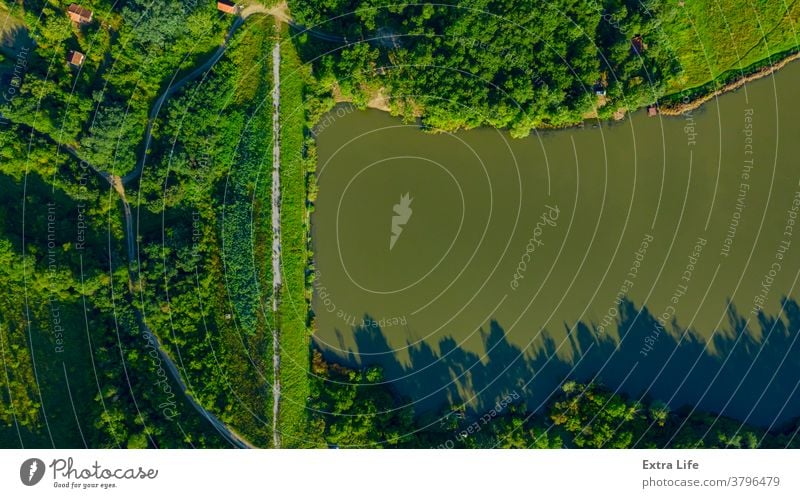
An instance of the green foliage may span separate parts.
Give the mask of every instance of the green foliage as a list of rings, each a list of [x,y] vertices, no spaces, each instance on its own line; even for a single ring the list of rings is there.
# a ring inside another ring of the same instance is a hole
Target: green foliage
[[[2,113],[16,123],[23,123],[52,137],[55,141],[73,146],[99,167],[125,174],[134,168],[137,148],[144,133],[150,106],[165,84],[184,68],[192,67],[219,43],[224,28],[213,4],[172,0],[157,2],[134,0],[126,3],[121,11],[113,9],[113,2],[94,2],[91,6],[94,11],[94,21],[84,26],[74,25],[65,14],[69,1],[44,6],[41,16],[27,9],[25,18],[32,42],[20,38],[13,51],[28,50],[23,57],[23,83],[13,99],[3,105]],[[67,65],[66,58],[70,50],[80,51],[87,57],[80,69]]]
[[[0,377],[0,389],[2,393],[2,403],[0,403],[0,422],[9,425],[14,421],[24,427],[33,428],[40,424],[40,405],[36,397],[33,365],[25,339],[27,334],[26,322],[20,314],[14,311],[23,307],[22,298],[24,294],[24,268],[31,265],[32,257],[28,257],[27,265],[15,254],[8,240],[0,240],[0,279],[4,284],[5,290],[0,297],[0,355],[7,376]]]
[[[675,55],[682,72],[669,79],[667,92],[671,94],[687,93],[691,95],[708,93],[728,82],[775,62],[781,57],[798,50],[797,25],[800,18],[800,5],[796,2],[779,2],[739,0],[697,0],[684,2],[682,6],[672,2],[659,2],[653,8],[661,22],[659,27],[663,37]]]
[[[84,154],[87,161],[106,170],[124,171],[128,165],[136,164],[136,157],[132,149],[119,147],[119,143],[135,143],[139,131],[131,120],[127,120],[123,105],[108,105],[99,110],[96,114],[90,129],[82,141],[82,145],[85,149]]]
[[[676,92],[705,93],[764,64],[772,56],[797,50],[792,28],[800,13],[800,5],[760,2],[757,9],[738,0],[686,2],[685,7],[662,0],[557,0],[543,4],[510,0],[477,0],[407,4],[378,0],[291,0],[295,19],[319,32],[349,40],[343,47],[309,33],[282,42],[281,137],[271,137],[271,49],[276,37],[270,19],[256,19],[230,40],[228,51],[209,73],[176,93],[160,111],[149,151],[140,144],[156,96],[214,51],[233,20],[216,12],[213,2],[129,0],[122,7],[104,0],[90,4],[96,19],[87,25],[75,26],[64,14],[68,1],[28,5],[15,21],[22,29],[0,58],[5,80],[13,80],[14,97],[4,99],[0,132],[0,191],[11,200],[0,207],[0,353],[6,374],[0,377],[0,439],[3,445],[121,447],[216,447],[226,445],[167,378],[140,330],[144,319],[177,361],[193,397],[258,446],[271,445],[272,329],[280,328],[282,403],[278,424],[287,446],[487,447],[779,447],[796,443],[789,433],[769,433],[709,414],[671,411],[663,403],[633,401],[596,386],[568,382],[543,413],[529,413],[523,404],[503,404],[477,431],[463,406],[415,419],[409,404],[386,389],[380,369],[353,370],[325,363],[315,352],[309,378],[310,213],[313,209],[315,152],[308,130],[333,104],[334,93],[363,107],[379,92],[393,96],[392,111],[409,119],[420,116],[430,129],[453,129],[490,125],[524,136],[533,128],[570,125],[593,113],[605,118],[618,109],[632,109]],[[127,187],[128,200],[136,199],[139,277],[131,282],[117,196],[87,163],[76,160],[66,147],[99,169],[126,173],[148,152],[147,167],[141,181]],[[276,317],[271,311],[271,159],[273,140],[282,143],[281,186],[282,299]],[[87,56],[81,69],[66,65],[65,56],[73,49]]]
[[[673,101],[680,92],[688,92],[689,97],[707,93],[732,80],[775,61],[773,57],[799,50],[794,28],[800,16],[798,3],[761,5],[757,9],[743,0],[706,0],[687,2],[608,0],[560,0],[542,3],[513,0],[477,0],[404,4],[379,0],[342,0],[323,2],[291,0],[289,4],[297,20],[319,32],[347,39],[346,43],[324,41],[310,32],[298,37],[298,44],[323,84],[362,107],[382,87],[391,97],[392,111],[409,119],[420,116],[431,129],[470,128],[483,125],[510,129],[515,136],[524,136],[536,127],[558,127],[575,124],[589,116],[608,118],[617,111],[632,110],[660,100]]]
[[[770,448],[797,447],[799,443],[792,436],[797,429],[796,425],[779,433],[769,432],[723,417],[687,410],[672,412],[659,400],[647,404],[620,396],[596,384],[585,385],[574,381],[565,382],[559,395],[555,396],[541,413],[531,413],[510,394],[482,413],[470,413],[462,406],[452,406],[438,414],[413,417],[411,401],[397,398],[375,367],[356,370],[325,362],[319,351],[314,351],[312,369],[312,397],[308,407],[314,412],[311,428],[322,432],[328,445],[371,447],[375,446],[421,448],[651,448]]]
[[[628,448],[632,447],[677,448],[707,447],[712,448],[780,448],[788,444],[797,445],[796,441],[790,441],[788,436],[792,431],[784,433],[770,433],[727,418],[694,411],[671,412],[665,404],[659,401],[652,401],[648,406],[639,401],[630,400],[595,384],[584,385],[570,381],[562,385],[562,394],[553,402],[548,410],[548,416],[559,430],[564,432],[564,438],[570,446],[582,448]]]
[[[576,447],[601,448],[629,448],[634,442],[633,436],[634,432],[632,425],[646,421],[641,415],[642,407],[638,402],[629,404],[620,398],[590,386],[586,388],[574,382],[568,382],[563,385],[565,399],[556,401],[551,410],[551,417],[556,426],[562,426],[572,437],[572,441]]]
[[[25,182],[0,173],[0,188],[10,201],[0,206],[0,281],[6,290],[0,298],[0,350],[6,374],[0,377],[0,439],[5,447],[122,447],[129,438],[157,447],[184,447],[193,444],[223,445],[182,397],[174,400],[173,419],[166,417],[160,405],[165,402],[164,390],[158,383],[163,381],[147,353],[146,345],[141,339],[131,302],[118,296],[128,296],[127,265],[121,238],[108,241],[108,209],[101,183],[93,176],[79,180],[74,175],[83,169],[66,155],[56,171],[44,177],[33,171],[25,173],[25,155],[19,155],[14,163]],[[34,139],[31,156],[47,153],[48,144]],[[69,193],[53,187],[62,183],[71,185]],[[179,422],[188,435],[174,429]],[[51,178],[61,178],[57,183],[47,183]],[[168,384],[174,394],[179,388]]]
[[[311,389],[311,399],[308,403],[308,407],[312,414],[311,426],[321,433],[329,445],[345,447],[380,447],[397,445],[403,438],[414,432],[412,407],[397,410],[397,401],[381,382],[383,377],[377,368],[366,369],[362,371],[350,370],[335,364],[330,365],[324,362],[319,352],[315,350],[312,364]]]
[[[148,320],[174,358],[182,358],[186,369],[182,372],[196,399],[257,446],[271,446],[272,329],[276,323],[272,313],[271,228],[272,145],[271,50],[276,37],[268,18],[251,18],[248,27],[236,33],[225,53],[206,76],[186,85],[168,101],[154,128],[154,139],[138,193],[142,203],[142,264]]]
[[[185,20],[191,13],[190,5],[196,6],[197,2],[163,2],[147,0],[128,0],[122,10],[122,16],[126,24],[134,27],[134,39],[136,44],[140,45],[142,49],[147,50],[157,49],[168,50],[173,42],[183,34]]]
[[[283,287],[281,291],[278,324],[280,333],[282,402],[279,417],[284,446],[314,446],[314,436],[309,437],[305,401],[310,394],[308,382],[310,334],[308,323],[310,296],[306,287],[306,275],[311,257],[309,246],[309,214],[307,206],[307,175],[308,159],[304,156],[306,125],[304,89],[311,82],[307,67],[303,65],[291,43],[283,42],[281,46],[281,109],[280,113],[281,131],[281,168],[280,172],[281,190],[281,220],[282,274]]]
[[[160,26],[158,20],[137,19],[125,18],[138,8],[143,13],[147,4],[128,3],[122,14],[111,10],[111,4],[93,3],[94,22],[80,27],[69,22],[65,12],[67,4],[48,4],[38,18],[32,9],[26,9],[25,21],[34,42],[17,35],[13,47],[4,47],[6,71],[18,71],[21,84],[13,99],[4,99],[0,132],[0,188],[9,201],[0,206],[0,258],[6,263],[0,273],[0,282],[10,293],[0,301],[0,347],[9,375],[0,381],[0,440],[3,446],[48,447],[223,447],[228,445],[191,406],[161,364],[140,327],[140,300],[132,292],[141,282],[130,282],[118,197],[88,163],[75,160],[68,147],[97,168],[124,172],[133,169],[151,103],[177,70],[192,66],[221,41],[223,26],[213,4],[198,4],[191,13],[175,0],[156,7],[173,10],[171,22]],[[173,250],[187,263],[168,268],[170,272],[187,272],[196,259],[190,215],[188,232],[178,225],[172,235],[189,241],[189,247],[167,241],[165,252]],[[189,302],[191,287],[187,285],[175,300],[192,313],[175,317],[175,326],[189,330],[204,318],[196,301]],[[67,66],[64,59],[69,50],[81,50],[87,57],[80,70]],[[143,246],[140,250],[162,263],[161,254]],[[199,280],[207,289],[216,287],[206,276]],[[208,349],[193,352],[205,359]],[[34,355],[36,360],[36,379],[32,378]],[[159,39],[149,29],[158,29]]]
[[[362,106],[377,89],[384,86],[392,96],[393,110],[409,118],[421,113],[426,124],[435,129],[471,128],[482,125],[511,129],[515,135],[526,135],[532,128],[562,126],[576,123],[597,106],[596,84],[607,88],[607,108],[635,107],[663,95],[665,77],[674,69],[669,51],[663,46],[652,12],[638,2],[606,1],[603,6],[593,0],[562,0],[542,4],[503,0],[477,0],[447,4],[395,5],[373,0],[321,3],[297,0],[289,3],[298,19],[322,31],[338,33],[350,40],[368,40],[338,48],[329,54],[313,59],[314,68],[322,82],[336,83],[343,94]],[[312,35],[300,40],[302,50],[310,55],[326,52]],[[648,47],[640,53],[632,49],[632,38],[640,34]]]

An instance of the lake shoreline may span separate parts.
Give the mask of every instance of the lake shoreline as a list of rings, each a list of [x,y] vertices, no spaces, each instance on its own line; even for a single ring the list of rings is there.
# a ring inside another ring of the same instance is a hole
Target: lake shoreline
[[[790,63],[800,59],[800,49],[797,51],[772,64],[762,67],[756,71],[738,78],[716,90],[709,93],[701,94],[697,97],[685,102],[674,105],[659,106],[659,113],[668,116],[679,116],[702,107],[706,103],[722,95],[736,90],[746,85],[746,84],[773,74]],[[673,95],[680,95],[679,92]]]
[[[774,63],[762,66],[752,72],[737,78],[714,91],[699,94],[684,101],[679,100],[674,103],[655,103],[658,107],[658,114],[665,116],[676,117],[698,109],[707,103],[727,93],[735,91],[749,83],[771,75],[792,62],[800,60],[800,46],[796,50]],[[595,122],[611,123],[624,121],[626,116],[645,108],[644,106],[632,109],[620,108],[612,118],[601,119],[592,117],[568,125],[551,127],[547,126],[540,126],[535,129],[542,131],[549,130],[565,130],[584,127],[586,123]],[[379,91],[372,95],[362,110],[373,109],[394,115],[389,104],[392,98],[383,87]],[[336,88],[332,91],[335,104],[353,103],[352,99],[344,97]],[[662,100],[679,99],[682,94],[691,94],[692,89],[687,89],[662,97]],[[438,130],[441,131],[463,131],[463,127],[455,130]],[[712,83],[708,83],[694,88],[701,88]],[[417,115],[416,118],[422,118],[424,115]]]
[[[315,276],[313,280],[314,342],[327,358],[351,367],[382,365],[387,383],[414,399],[414,409],[427,413],[454,399],[466,400],[479,411],[490,407],[506,386],[515,386],[531,407],[540,406],[563,378],[592,379],[635,397],[646,391],[676,410],[684,405],[765,426],[800,413],[800,398],[795,398],[777,415],[800,376],[800,356],[782,358],[796,336],[781,333],[800,324],[800,309],[795,301],[782,301],[800,264],[800,251],[780,256],[781,274],[771,267],[785,237],[785,226],[777,222],[792,205],[800,178],[790,159],[798,156],[800,123],[791,114],[800,104],[794,91],[800,81],[800,65],[786,66],[772,81],[750,86],[746,103],[742,92],[721,99],[691,119],[650,119],[645,112],[635,112],[623,126],[586,127],[518,141],[487,129],[455,134],[420,133],[419,127],[382,112],[337,111],[318,136],[319,192],[312,219]],[[410,192],[414,213],[393,250],[389,231],[397,202]],[[765,274],[770,280],[769,303],[763,318],[751,309],[755,299],[760,303]],[[560,219],[536,228],[544,204],[560,208]],[[747,136],[754,112],[757,117],[757,142]],[[414,280],[433,268],[438,271],[418,286]],[[522,378],[533,379],[524,389],[516,383]],[[780,363],[779,384],[770,382]],[[464,230],[455,222],[466,211]],[[758,153],[757,166],[750,163],[752,149]],[[782,97],[780,109],[775,107],[775,94]],[[749,370],[745,379],[731,374]]]

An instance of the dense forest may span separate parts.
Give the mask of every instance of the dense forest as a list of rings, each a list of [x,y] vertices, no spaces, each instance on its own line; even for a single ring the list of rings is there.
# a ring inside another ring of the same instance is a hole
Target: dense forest
[[[135,304],[127,290],[128,278],[122,241],[108,236],[119,231],[116,198],[109,196],[105,181],[72,158],[56,152],[56,147],[22,127],[12,126],[5,130],[2,147],[4,172],[0,173],[0,189],[9,201],[0,208],[0,276],[5,290],[0,301],[0,350],[4,374],[0,378],[0,444],[4,447],[186,447],[224,444],[186,402],[175,384],[160,374],[137,325]],[[33,144],[29,154],[14,152],[18,144]]]
[[[3,285],[15,289],[0,301],[0,346],[6,375],[0,376],[0,440],[3,447],[224,447],[230,445],[188,401],[159,356],[147,328],[154,331],[179,366],[191,396],[259,445],[267,445],[266,422],[256,418],[268,410],[268,383],[248,372],[264,362],[258,353],[270,345],[257,336],[253,285],[237,265],[252,268],[251,234],[247,221],[255,191],[251,185],[273,138],[252,131],[269,122],[269,111],[257,112],[271,86],[267,69],[251,68],[250,59],[268,54],[275,36],[272,19],[263,16],[260,25],[230,41],[231,48],[201,89],[187,88],[161,109],[146,161],[143,141],[150,111],[158,95],[216,50],[234,19],[218,12],[213,3],[190,1],[147,2],[134,0],[123,3],[92,2],[92,18],[76,23],[66,15],[70,2],[7,2],[1,9],[7,20],[1,52],[4,95],[0,133],[0,180],[5,201],[0,210],[0,245]],[[146,165],[140,180],[128,183],[125,194],[135,210],[139,243],[133,245],[138,267],[129,267],[122,204],[105,177],[133,172],[141,161]],[[180,115],[190,115],[193,106],[201,106],[222,120],[187,121],[182,129]],[[232,277],[230,302],[219,282],[227,266]],[[225,195],[232,161],[244,165]],[[254,358],[241,354],[241,335],[246,336]],[[181,182],[178,194],[164,195],[171,181]],[[222,257],[220,239],[235,247]],[[85,56],[77,65],[69,58],[77,51]],[[237,402],[252,410],[232,410]]]
[[[563,0],[540,2],[509,0],[481,0],[398,3],[385,0],[289,0],[289,5],[297,23],[297,43],[307,62],[312,64],[319,78],[339,99],[350,100],[361,106],[384,99],[383,105],[407,119],[420,118],[431,129],[450,130],[484,125],[510,129],[514,136],[526,136],[531,130],[579,124],[586,118],[621,119],[625,113],[652,104],[671,106],[701,96],[799,49],[794,29],[800,17],[800,5],[739,0],[682,2],[661,0]]]
[[[317,117],[334,103],[305,99],[310,74],[288,42],[281,51],[286,65],[281,137],[272,137],[272,48],[281,35],[272,16],[251,14],[244,29],[242,19],[219,12],[213,2],[174,0],[154,5],[134,0],[123,3],[92,2],[93,14],[78,22],[68,16],[70,2],[8,3],[2,6],[12,28],[4,34],[0,83],[12,85],[14,97],[2,103],[0,180],[11,203],[2,206],[1,258],[8,263],[1,278],[16,290],[0,303],[0,343],[7,375],[0,380],[2,446],[113,447],[225,447],[231,445],[188,400],[199,403],[250,445],[272,446],[273,332],[283,315],[285,367],[280,373],[287,406],[280,414],[288,446],[306,445],[304,401],[308,394],[308,298],[305,272],[309,258],[307,186],[313,182],[313,143],[306,138],[305,102]],[[272,148],[278,138],[285,146],[282,174],[282,236],[286,254],[282,307],[277,315],[272,312],[271,226]],[[188,398],[156,350],[154,335],[177,368]],[[134,241],[126,235],[126,211],[134,222]],[[196,74],[195,68],[210,60],[209,70]]]
[[[11,121],[24,124],[80,151],[86,161],[122,175],[134,168],[150,106],[170,75],[181,68],[190,68],[218,44],[225,21],[209,2],[171,1],[154,3],[146,0],[130,0],[121,5],[110,2],[94,2],[95,19],[90,23],[75,24],[63,13],[70,2],[11,2],[6,8],[8,17],[20,23],[9,36],[14,36],[13,46],[8,48],[6,58],[13,64],[11,56],[27,48],[23,82],[19,90],[2,112]],[[64,62],[70,51],[78,51],[86,56],[79,68]]]
[[[300,44],[325,83],[338,86],[338,92],[363,104],[380,88],[386,87],[393,111],[408,117],[421,115],[429,127],[447,129],[485,125],[510,129],[517,135],[527,135],[534,127],[555,127],[577,123],[590,113],[608,117],[618,108],[633,109],[655,100],[664,93],[667,76],[680,70],[664,40],[654,11],[661,9],[662,0],[603,2],[602,6],[592,0],[562,0],[542,3],[505,0],[481,0],[427,4],[395,4],[377,0],[317,3],[300,0],[289,3],[299,23],[356,41],[331,50],[329,43],[301,33]]]
[[[140,204],[142,285],[147,289],[144,300],[151,327],[161,332],[174,358],[184,358],[183,373],[196,398],[259,446],[267,446],[271,438],[270,406],[272,330],[275,320],[270,307],[272,271],[269,264],[271,237],[270,223],[271,155],[271,49],[275,34],[271,17],[251,18],[252,28],[234,35],[224,56],[209,73],[182,88],[170,99],[157,126],[138,189]]]

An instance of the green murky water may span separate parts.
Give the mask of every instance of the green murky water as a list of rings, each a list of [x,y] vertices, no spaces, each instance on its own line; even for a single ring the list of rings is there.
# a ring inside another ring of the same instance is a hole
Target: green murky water
[[[642,111],[619,123],[543,133],[518,141],[489,128],[454,134],[429,134],[378,111],[340,113],[318,134],[320,190],[312,225],[318,275],[315,284],[316,342],[333,359],[353,364],[384,364],[387,378],[420,409],[437,408],[445,402],[465,401],[476,409],[513,390],[525,395],[535,409],[565,377],[596,378],[633,396],[650,395],[677,405],[688,403],[766,425],[800,414],[800,365],[794,302],[781,299],[793,295],[800,267],[800,228],[795,224],[800,203],[800,64],[791,65],[772,78],[760,80],[682,117],[648,118]]]

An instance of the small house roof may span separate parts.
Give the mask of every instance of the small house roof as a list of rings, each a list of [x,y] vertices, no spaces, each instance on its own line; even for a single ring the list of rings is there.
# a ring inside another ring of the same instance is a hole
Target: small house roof
[[[231,14],[235,14],[237,10],[236,8],[236,4],[227,0],[218,0],[217,5],[218,10],[227,13]]]
[[[74,3],[69,6],[67,10],[70,17],[74,22],[90,22],[93,16],[93,12],[77,4]]]
[[[84,54],[78,51],[69,51],[67,58],[67,62],[75,66],[81,66],[85,58]]]

